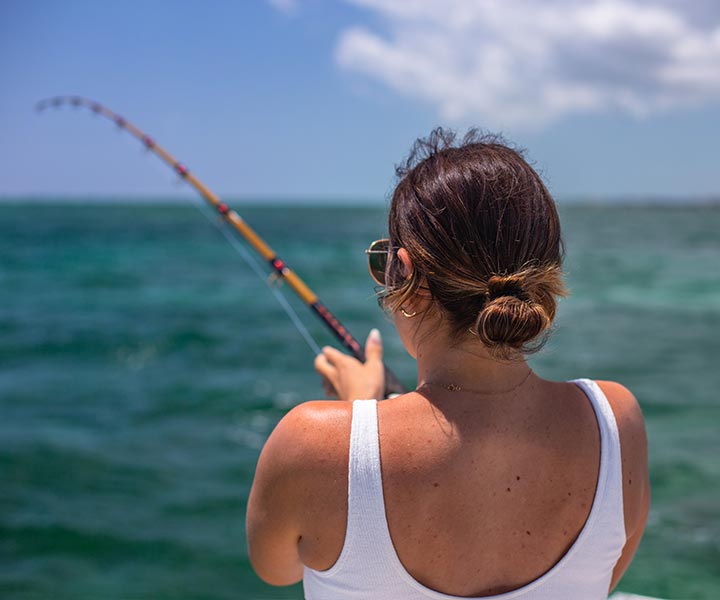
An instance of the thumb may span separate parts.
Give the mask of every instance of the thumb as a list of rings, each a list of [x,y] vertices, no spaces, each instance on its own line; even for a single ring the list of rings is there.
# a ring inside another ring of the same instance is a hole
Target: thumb
[[[365,346],[366,363],[372,360],[377,360],[382,362],[383,351],[382,340],[379,330],[375,328],[373,328],[368,335]]]

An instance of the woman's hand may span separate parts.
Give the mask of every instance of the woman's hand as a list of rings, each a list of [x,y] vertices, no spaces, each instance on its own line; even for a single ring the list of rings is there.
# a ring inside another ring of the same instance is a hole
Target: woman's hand
[[[344,401],[352,401],[356,399],[373,399],[382,400],[384,396],[385,380],[382,359],[383,350],[381,337],[378,329],[373,329],[368,336],[365,347],[365,353],[366,359],[364,363],[331,347],[324,347],[321,354],[317,355],[314,365],[316,370],[323,378],[323,384],[328,395]]]

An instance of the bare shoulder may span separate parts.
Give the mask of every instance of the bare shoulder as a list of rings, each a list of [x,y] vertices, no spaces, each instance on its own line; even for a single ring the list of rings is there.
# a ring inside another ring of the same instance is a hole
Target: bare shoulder
[[[263,450],[264,458],[275,464],[284,466],[292,471],[295,476],[299,474],[298,468],[308,468],[342,462],[347,460],[349,437],[349,431],[352,413],[352,403],[333,401],[309,401],[296,406],[283,417],[269,437]]]
[[[599,381],[595,381],[600,387],[611,405],[619,426],[630,427],[641,427],[644,433],[644,421],[639,403],[631,391],[620,383],[609,381]]]
[[[619,383],[608,381],[597,381],[612,408],[618,428],[621,448],[626,527],[629,533],[644,525],[648,510],[650,493],[648,469],[648,445],[644,419],[640,405],[631,391]]]
[[[596,381],[608,400],[613,411],[620,435],[621,447],[624,461],[633,459],[642,460],[647,458],[647,439],[644,420],[640,406],[637,400],[630,390],[618,383],[609,381]]]
[[[261,539],[262,522],[272,523],[274,528],[289,531],[302,529],[304,507],[310,505],[316,494],[323,492],[346,473],[349,450],[349,433],[352,410],[352,404],[330,401],[313,401],[298,405],[284,416],[270,435],[263,448],[258,461],[248,503],[248,523],[254,525],[255,537]]]
[[[299,555],[298,543],[307,529],[307,508],[316,506],[315,495],[331,487],[327,482],[338,481],[347,470],[348,441],[352,406],[348,403],[319,401],[301,404],[289,411],[274,429],[262,450],[249,496],[246,517],[246,526],[249,557],[258,575],[267,582],[276,585],[285,585],[299,581],[302,577],[302,562]]]
[[[631,391],[619,383],[608,381],[597,381],[611,406],[618,427],[623,457],[623,462],[634,462],[639,466],[647,466],[647,438],[644,419],[640,405]]]

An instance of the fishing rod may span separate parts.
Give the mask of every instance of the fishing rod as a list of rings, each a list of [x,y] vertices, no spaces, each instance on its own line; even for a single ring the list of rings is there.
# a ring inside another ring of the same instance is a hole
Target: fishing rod
[[[192,186],[222,218],[229,225],[268,263],[277,279],[286,281],[290,287],[297,295],[321,320],[342,344],[357,359],[364,362],[365,356],[363,347],[329,310],[303,281],[246,222],[236,211],[232,209],[207,187],[182,163],[178,161],[153,139],[126,119],[96,101],[78,96],[57,96],[39,102],[36,107],[39,112],[49,107],[60,107],[67,104],[77,107],[85,107],[115,123],[119,128],[126,131],[143,143],[146,148],[156,154],[184,180]],[[395,375],[385,365],[385,394],[401,393],[407,390]],[[284,304],[286,312],[290,305]],[[288,311],[289,316],[293,319],[293,314]],[[275,294],[278,299],[285,297]],[[235,239],[228,237],[231,242]]]

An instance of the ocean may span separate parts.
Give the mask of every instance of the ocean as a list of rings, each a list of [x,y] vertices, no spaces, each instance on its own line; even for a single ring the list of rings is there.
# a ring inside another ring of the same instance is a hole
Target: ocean
[[[0,203],[0,596],[4,599],[109,600],[302,598],[301,587],[271,588],[255,577],[247,558],[244,534],[246,500],[260,448],[274,425],[293,404],[323,397],[311,351],[265,285],[212,225],[189,203]],[[567,248],[566,267],[571,296],[562,301],[552,341],[530,361],[540,376],[561,380],[583,377],[618,380],[635,392],[647,419],[653,506],[643,543],[618,589],[661,598],[717,600],[720,591],[720,206],[560,205]],[[230,202],[359,339],[375,326],[383,332],[387,363],[410,386],[415,368],[376,303],[363,249],[386,233],[385,210],[377,205],[359,207],[252,205]],[[286,292],[287,298],[319,345],[336,343],[306,307]]]

